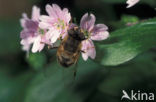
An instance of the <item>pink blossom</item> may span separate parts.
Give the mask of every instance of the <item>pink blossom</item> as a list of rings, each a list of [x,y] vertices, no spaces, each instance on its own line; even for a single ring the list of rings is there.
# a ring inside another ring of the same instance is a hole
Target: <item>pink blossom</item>
[[[32,12],[32,17],[33,18],[29,19],[26,14],[23,14],[23,18],[21,20],[21,24],[23,28],[23,30],[21,32],[20,36],[22,40],[21,39],[21,43],[23,46],[23,50],[29,52],[30,49],[32,44],[33,44],[32,51],[32,52],[36,53],[34,52],[40,51],[44,48],[44,44],[42,43],[41,42],[43,38],[45,42],[46,34],[46,30],[43,30],[39,28],[39,21],[40,13],[40,9],[35,6],[34,5]],[[46,40],[48,40],[47,38]]]
[[[21,24],[23,28],[23,29],[20,36],[21,36],[22,40],[23,39],[27,38],[31,36],[32,37],[36,35],[36,31],[38,30],[39,19],[40,13],[40,9],[35,6],[34,5],[32,12],[32,18],[30,19],[26,16],[28,15],[24,13],[23,16],[23,18],[21,20]]]
[[[30,48],[32,43],[34,42],[34,38],[33,37],[29,37],[25,39],[23,39],[21,40],[21,44],[24,46],[22,48],[23,50],[28,52]]]
[[[95,25],[96,18],[95,17],[93,14],[88,15],[88,13],[86,13],[81,19],[80,26],[83,31],[86,37],[87,35],[88,39],[82,42],[82,48],[81,50],[85,52],[82,52],[82,56],[84,60],[87,60],[88,58],[89,57],[93,59],[95,59],[96,55],[96,52],[94,44],[92,40],[94,40],[98,41],[107,39],[109,36],[108,27],[106,25],[102,24],[97,24]]]
[[[133,6],[141,0],[127,0],[126,4],[127,3],[128,4],[127,8],[129,8]]]
[[[35,37],[33,46],[32,47],[32,52],[34,52],[34,53],[38,51],[40,52],[44,47],[46,45],[43,43],[42,42],[43,37],[40,35],[39,35]]]
[[[68,28],[70,20],[71,20],[71,16],[70,13],[69,13],[67,8],[64,8],[62,11],[61,9],[58,5],[54,4],[51,5],[53,6],[47,5],[46,6],[46,10],[49,16],[44,15],[40,17],[41,22],[40,22],[39,26],[43,29],[47,29],[48,31],[48,33],[51,39],[51,43],[55,43],[57,40],[57,39],[61,37],[64,38],[64,37],[67,33]]]

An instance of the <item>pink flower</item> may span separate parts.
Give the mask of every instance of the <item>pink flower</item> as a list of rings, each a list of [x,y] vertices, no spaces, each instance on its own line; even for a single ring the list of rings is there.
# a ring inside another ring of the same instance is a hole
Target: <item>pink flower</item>
[[[26,14],[23,14],[23,18],[21,20],[21,24],[23,28],[22,32],[21,32],[20,36],[22,40],[21,39],[21,43],[23,46],[23,50],[29,52],[30,49],[32,44],[33,44],[32,51],[32,52],[36,53],[34,52],[41,51],[43,49],[45,44],[44,44],[40,42],[44,39],[45,42],[45,38],[47,41],[46,36],[46,30],[43,30],[39,28],[39,21],[40,13],[40,9],[35,6],[34,5],[32,12],[32,17],[33,18],[29,19]]]
[[[93,58],[91,59],[95,59],[96,55],[96,52],[94,44],[92,41],[93,40],[94,40],[98,41],[107,39],[109,36],[108,27],[106,25],[102,24],[96,24],[95,26],[95,21],[96,19],[94,15],[92,14],[88,15],[88,13],[86,13],[81,19],[80,26],[83,31],[86,37],[87,35],[88,39],[82,42],[82,48],[81,50],[85,52],[82,52],[82,56],[85,61],[89,58],[87,57]]]
[[[23,29],[20,36],[22,39],[25,39],[29,37],[34,37],[36,35],[36,31],[38,30],[39,19],[40,13],[40,9],[35,6],[33,8],[32,14],[32,18],[30,19],[26,16],[28,15],[24,13],[23,16],[23,18],[21,20],[21,24],[23,28]]]
[[[129,8],[133,6],[141,0],[127,0],[126,4],[127,3],[128,4],[127,8]]]
[[[39,35],[35,37],[33,46],[32,47],[32,52],[34,53],[38,51],[40,52],[44,47],[45,45],[46,44],[42,43],[42,39],[44,39],[44,36]]]
[[[47,29],[50,37],[51,39],[51,43],[55,43],[57,40],[57,39],[61,37],[64,38],[64,37],[67,33],[68,28],[70,20],[71,20],[71,16],[70,13],[69,13],[67,8],[64,8],[62,11],[61,9],[58,5],[54,4],[52,6],[48,5],[46,5],[46,10],[49,16],[44,15],[40,17],[41,22],[40,22],[39,26],[43,29]]]
[[[25,51],[29,52],[29,50],[31,46],[31,45],[34,41],[34,38],[33,37],[29,37],[25,39],[22,39],[21,42],[22,46],[23,45],[22,49]]]

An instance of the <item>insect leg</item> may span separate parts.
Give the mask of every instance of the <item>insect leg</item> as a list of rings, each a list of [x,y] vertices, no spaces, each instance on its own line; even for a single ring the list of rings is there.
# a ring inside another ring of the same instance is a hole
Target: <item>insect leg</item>
[[[79,54],[81,53],[79,53],[74,56],[75,58],[75,62],[74,63],[75,67],[73,75],[74,75],[74,80],[75,80],[77,72],[78,64],[77,65]]]
[[[80,52],[85,53],[87,53],[85,51],[81,50],[80,51]]]

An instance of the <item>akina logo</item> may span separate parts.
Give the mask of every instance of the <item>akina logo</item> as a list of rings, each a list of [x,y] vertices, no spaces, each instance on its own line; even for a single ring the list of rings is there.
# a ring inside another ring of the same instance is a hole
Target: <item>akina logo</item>
[[[122,95],[121,100],[127,99],[130,100],[143,100],[141,101],[153,100],[154,102],[154,97],[155,99],[154,94],[155,93],[148,93],[139,91],[141,90],[137,91],[131,90],[130,94],[129,94],[124,90],[122,90],[123,96]]]

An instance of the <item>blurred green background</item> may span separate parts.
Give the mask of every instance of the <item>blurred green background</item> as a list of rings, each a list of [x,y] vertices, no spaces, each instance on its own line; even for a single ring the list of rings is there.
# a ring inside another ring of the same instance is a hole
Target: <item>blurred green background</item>
[[[156,12],[154,8],[156,7],[156,0],[143,0],[133,7],[129,9],[126,9],[126,0],[0,0],[0,102],[124,102],[132,102],[128,100],[121,100],[122,95],[122,90],[126,90],[128,93],[132,90],[150,93],[156,93],[156,22]],[[22,29],[19,20],[23,11],[31,15],[31,9],[34,4],[41,8],[42,14],[46,14],[44,7],[48,3],[50,4],[55,3],[62,7],[67,7],[71,13],[76,19],[77,23],[79,23],[81,16],[87,12],[96,14],[97,23],[103,23],[109,26],[110,36],[108,40],[100,42],[96,42],[97,58],[94,60],[83,61],[81,57],[76,65],[71,67],[72,68],[65,69],[58,64],[56,60],[56,50],[50,50],[46,49],[40,53],[30,54],[29,58],[26,57],[26,53],[22,51],[20,43],[20,32]],[[77,69],[77,74],[74,78],[73,72]],[[143,101],[135,101],[139,102]]]

